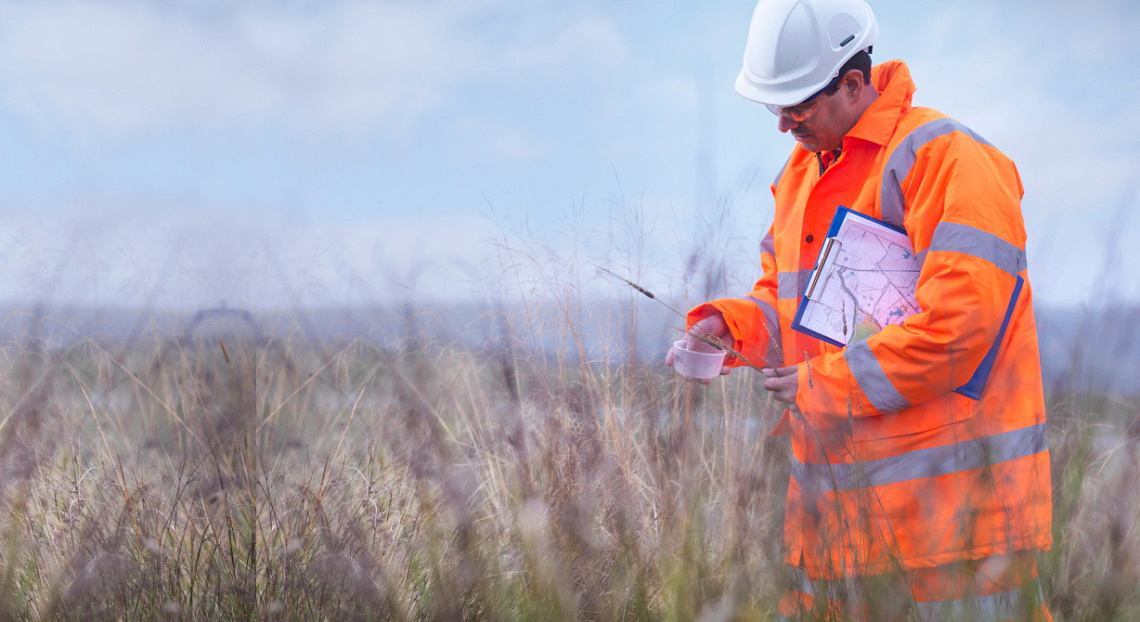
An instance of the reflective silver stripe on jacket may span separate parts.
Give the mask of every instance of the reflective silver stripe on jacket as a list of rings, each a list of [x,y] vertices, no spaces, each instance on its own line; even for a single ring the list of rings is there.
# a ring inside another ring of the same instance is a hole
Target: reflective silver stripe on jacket
[[[800,297],[806,289],[811,273],[811,269],[806,270],[779,272],[777,274],[777,294],[779,299],[795,299]]]
[[[748,300],[756,304],[763,314],[769,338],[766,359],[768,366],[779,367],[783,366],[783,362],[781,342],[781,333],[778,316],[775,308],[769,303],[752,296],[744,296],[742,300]]]
[[[880,200],[882,220],[900,227],[904,224],[905,203],[901,183],[910,172],[916,160],[918,151],[929,142],[939,137],[955,132],[961,132],[968,135],[976,141],[987,145],[991,144],[968,127],[950,118],[943,118],[928,122],[912,130],[897,146],[892,152],[883,173],[880,192]]]
[[[1025,619],[1044,602],[1044,595],[1038,580],[1034,578],[1029,584],[1013,590],[981,596],[965,598],[953,601],[919,602],[914,603],[922,621],[960,620],[969,620],[981,622],[996,622],[1013,619]]]
[[[948,222],[942,222],[935,229],[929,248],[924,252],[939,251],[950,251],[962,253],[988,261],[1007,273],[1015,276],[1027,267],[1026,255],[1023,250],[993,234],[968,225]]]
[[[838,492],[938,476],[996,464],[1036,454],[1047,449],[1046,429],[1044,422],[1020,429],[944,446],[916,450],[881,459],[854,463],[808,464],[792,460],[792,474],[804,489],[820,492]]]
[[[774,236],[770,230],[762,240],[760,246],[761,253],[766,253],[775,256]]]
[[[851,344],[844,351],[844,357],[857,383],[873,406],[880,412],[887,413],[901,410],[911,405],[893,385],[865,339]]]

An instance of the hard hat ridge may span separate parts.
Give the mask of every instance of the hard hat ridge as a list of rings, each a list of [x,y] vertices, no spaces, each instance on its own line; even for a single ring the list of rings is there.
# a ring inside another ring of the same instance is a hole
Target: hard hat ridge
[[[736,79],[735,88],[740,95],[757,102],[781,107],[797,104],[822,88],[835,77],[845,62],[860,51],[868,51],[877,39],[878,27],[870,7],[862,0],[760,0],[753,13],[741,71]]]

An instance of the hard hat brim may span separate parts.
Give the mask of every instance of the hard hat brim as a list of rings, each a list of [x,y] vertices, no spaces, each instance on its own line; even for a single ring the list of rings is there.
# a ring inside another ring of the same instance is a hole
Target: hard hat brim
[[[813,84],[794,90],[787,90],[782,84],[771,88],[766,88],[749,77],[745,71],[741,69],[735,81],[735,91],[744,98],[757,103],[771,106],[784,107],[799,104],[828,84],[835,76],[830,77],[820,85]]]

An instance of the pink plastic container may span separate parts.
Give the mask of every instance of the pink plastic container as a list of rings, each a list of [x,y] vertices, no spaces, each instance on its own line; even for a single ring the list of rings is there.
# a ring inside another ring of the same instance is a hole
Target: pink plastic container
[[[727,352],[723,350],[710,351],[700,351],[685,349],[683,340],[674,342],[674,362],[673,366],[676,372],[685,377],[699,379],[710,379],[719,375]]]

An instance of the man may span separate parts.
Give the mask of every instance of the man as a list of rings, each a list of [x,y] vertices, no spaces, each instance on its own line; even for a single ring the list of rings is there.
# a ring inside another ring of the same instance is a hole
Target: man
[[[687,348],[708,349],[696,336],[720,338],[768,377],[763,386],[788,406],[772,434],[790,434],[794,457],[785,513],[786,561],[795,580],[779,604],[779,615],[872,619],[1050,620],[1036,577],[1035,553],[1051,546],[1049,463],[1037,341],[1025,261],[1020,179],[1012,161],[970,129],[935,110],[911,106],[915,87],[904,62],[892,61],[871,68],[870,53],[879,31],[871,10],[862,0],[761,0],[754,15],[736,91],[776,113],[778,128],[799,142],[774,182],[775,220],[761,244],[763,275],[748,296],[710,301],[690,310]],[[915,295],[921,311],[843,349],[791,329],[793,317],[838,205],[904,228],[922,264]],[[979,400],[952,391],[969,380],[996,342],[998,354]],[[730,355],[722,374],[747,363]],[[1019,275],[1025,283],[1015,297]]]

